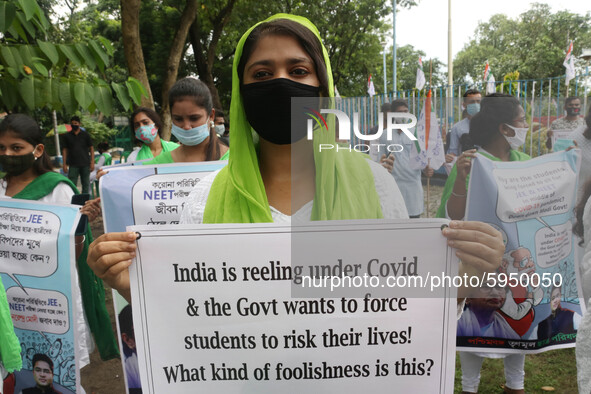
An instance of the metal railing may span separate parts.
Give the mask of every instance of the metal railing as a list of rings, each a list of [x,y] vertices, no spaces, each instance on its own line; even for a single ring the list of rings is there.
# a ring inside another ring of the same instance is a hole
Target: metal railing
[[[588,66],[585,72],[578,75],[566,86],[564,76],[541,79],[530,79],[495,82],[495,90],[513,95],[520,100],[530,123],[530,131],[527,138],[528,142],[522,149],[533,157],[538,156],[547,152],[545,145],[546,132],[550,127],[552,121],[564,115],[564,99],[568,96],[576,96],[581,98],[582,104],[581,115],[585,116],[588,109],[588,97],[591,92],[591,76]],[[397,99],[406,99],[410,112],[418,117],[425,98],[425,91],[419,91],[412,89],[399,91],[395,95],[391,92],[370,97],[343,97],[337,101],[337,108],[346,113],[352,120],[354,111],[359,113],[359,129],[366,134],[373,126],[378,124],[378,116],[382,104]],[[484,96],[485,86],[484,82],[470,84],[466,83],[444,86],[432,87],[432,108],[436,113],[442,133],[445,139],[446,131],[451,129],[451,126],[463,118],[462,103],[464,93],[469,89],[476,89],[482,91]],[[360,143],[353,137],[350,144]]]

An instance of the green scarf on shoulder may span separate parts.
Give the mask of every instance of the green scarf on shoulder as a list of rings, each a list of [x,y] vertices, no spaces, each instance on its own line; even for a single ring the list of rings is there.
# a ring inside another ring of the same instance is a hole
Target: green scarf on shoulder
[[[5,369],[10,373],[16,370],[20,370],[22,367],[22,363],[20,341],[14,332],[14,328],[5,290],[2,280],[0,280],[0,361]]]
[[[136,160],[142,160],[147,159],[154,158],[151,150],[149,146],[145,144],[143,144],[139,151],[137,155]],[[162,150],[161,154],[163,153],[170,152],[180,146],[179,144],[161,139],[161,144]]]
[[[84,309],[90,328],[102,359],[107,360],[119,356],[118,346],[113,331],[109,315],[106,308],[105,299],[105,291],[102,280],[96,276],[87,263],[88,248],[93,239],[90,226],[87,226],[83,250],[77,261],[78,272]],[[12,198],[31,200],[37,200],[51,193],[56,186],[62,182],[71,187],[75,194],[79,193],[74,184],[67,178],[55,172],[48,172],[36,178]]]
[[[260,171],[253,136],[253,131],[247,120],[240,92],[240,80],[238,74],[238,67],[245,42],[253,29],[261,23],[282,19],[292,20],[308,28],[322,42],[317,28],[305,17],[286,14],[277,14],[251,27],[244,35],[239,42],[235,53],[232,74],[232,93],[230,113],[230,122],[232,129],[230,136],[232,151],[228,164],[217,175],[211,188],[204,212],[204,223],[247,223],[272,222],[271,213]],[[379,198],[376,191],[372,172],[364,156],[355,152],[329,150],[318,153],[320,144],[335,144],[335,132],[333,127],[326,133],[314,133],[314,156],[316,171],[316,187],[311,220],[328,220],[370,218],[383,218]],[[327,49],[322,45],[323,56],[327,71],[329,96],[334,98],[334,87]]]

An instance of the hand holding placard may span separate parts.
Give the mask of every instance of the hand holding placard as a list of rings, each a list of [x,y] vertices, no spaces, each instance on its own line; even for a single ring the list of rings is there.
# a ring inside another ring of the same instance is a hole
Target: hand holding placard
[[[98,277],[104,281],[111,287],[121,293],[129,302],[131,298],[130,294],[129,275],[128,267],[135,256],[137,232],[121,232],[119,233],[107,233],[102,235],[95,240],[90,244],[87,260],[88,264]]]

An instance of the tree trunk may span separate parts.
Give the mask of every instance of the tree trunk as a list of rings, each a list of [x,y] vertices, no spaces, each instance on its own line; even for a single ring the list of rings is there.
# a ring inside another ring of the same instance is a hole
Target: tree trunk
[[[199,23],[196,19],[190,30],[190,41],[193,49],[196,67],[200,80],[207,85],[211,93],[214,108],[221,108],[221,102],[219,98],[219,94],[214,82],[211,69],[204,54],[205,50],[204,50],[200,40],[201,35]]]
[[[139,16],[141,0],[121,0],[121,26],[124,50],[125,58],[128,66],[129,74],[140,81],[144,86],[148,93],[148,97],[142,96],[141,105],[154,109],[153,99],[147,75],[141,44],[139,29]]]
[[[181,16],[178,29],[172,42],[168,59],[165,78],[164,77],[162,88],[162,118],[164,129],[162,133],[163,138],[169,141],[171,132],[171,116],[168,99],[168,92],[177,79],[179,65],[184,52],[184,48],[190,26],[192,25],[196,17],[197,9],[197,0],[188,0]]]
[[[214,108],[222,109],[218,91],[215,85],[212,72],[214,62],[217,49],[217,45],[221,36],[223,29],[228,22],[236,0],[228,0],[228,3],[212,21],[213,29],[211,35],[211,40],[208,48],[204,48],[201,42],[201,38],[205,33],[201,32],[201,27],[199,22],[199,18],[196,18],[190,30],[190,39],[193,49],[196,67],[199,74],[200,79],[209,87],[212,97]]]

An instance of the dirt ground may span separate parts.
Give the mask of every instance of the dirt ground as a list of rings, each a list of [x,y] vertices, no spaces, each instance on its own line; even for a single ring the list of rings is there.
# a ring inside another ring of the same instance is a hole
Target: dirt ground
[[[102,361],[97,350],[90,355],[90,364],[83,368],[81,372],[82,385],[88,394],[125,394],[124,377],[120,358],[107,361]],[[115,319],[111,289],[106,286],[107,309],[109,312],[114,332],[116,330]],[[103,234],[103,223],[100,217],[91,224],[94,239],[100,235]]]
[[[81,370],[82,385],[88,394],[125,394],[124,378],[121,361],[117,359],[106,361],[101,360],[97,350],[91,354],[90,360],[90,364]],[[435,182],[430,186],[429,201],[429,207],[430,217],[434,217],[441,198],[442,187],[437,185],[442,182]],[[115,319],[111,289],[106,286],[107,309],[109,312],[113,326],[113,330],[116,330]],[[103,223],[100,217],[91,224],[93,235],[95,239],[103,233]],[[427,198],[427,189],[424,185],[425,198]],[[427,217],[426,212],[421,217]]]

